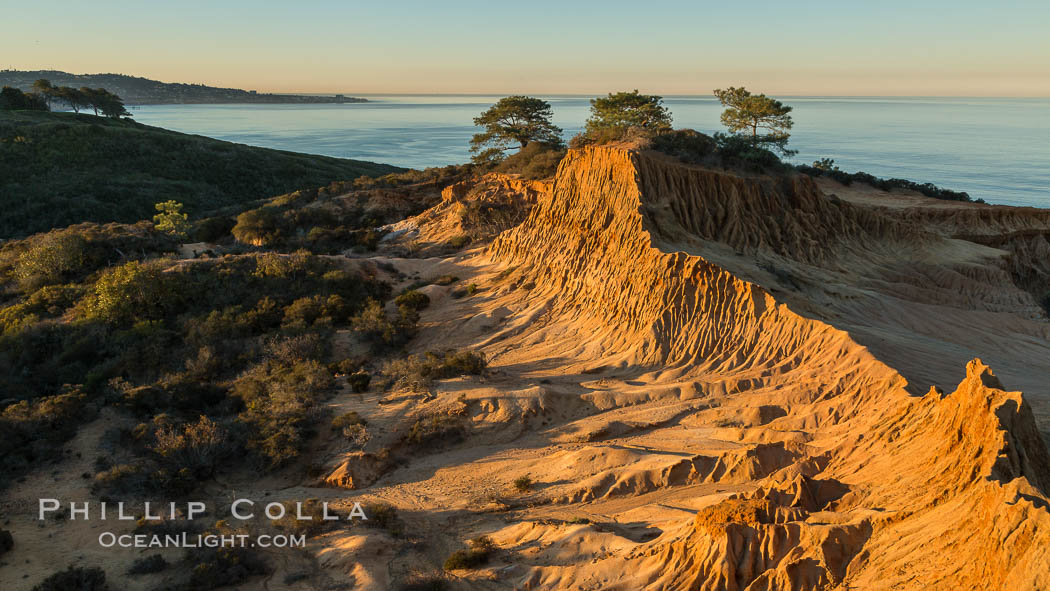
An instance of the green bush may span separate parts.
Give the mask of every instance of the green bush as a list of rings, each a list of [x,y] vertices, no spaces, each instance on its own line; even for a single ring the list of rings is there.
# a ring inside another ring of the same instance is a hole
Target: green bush
[[[530,491],[532,487],[532,480],[530,476],[526,474],[517,478],[513,481],[513,485],[516,490],[521,493],[525,493]]]
[[[282,324],[287,327],[306,327],[318,325],[328,326],[344,323],[350,308],[346,300],[335,293],[326,297],[320,295],[308,296],[295,300],[284,309],[284,316]]]
[[[309,417],[318,412],[317,405],[322,395],[333,387],[334,381],[331,373],[317,361],[309,360],[287,365],[269,362],[256,366],[237,379],[231,389],[231,394],[241,399],[245,408],[238,416],[239,420],[249,428],[248,448],[256,452],[272,469],[281,466],[296,458],[305,444],[305,436],[309,428]]]
[[[566,154],[565,145],[555,146],[540,142],[530,142],[526,147],[502,160],[496,167],[497,171],[510,174],[517,174],[526,179],[544,179],[553,177],[558,165]]]
[[[654,150],[668,154],[684,162],[697,164],[708,162],[715,154],[718,148],[717,142],[709,136],[691,129],[681,129],[655,135],[652,140],[650,147]]]
[[[178,285],[169,274],[163,274],[160,268],[152,264],[143,265],[137,261],[132,261],[123,265],[107,271],[96,281],[92,295],[86,301],[86,317],[115,325],[126,324],[136,319],[160,319],[168,312],[179,306]]]
[[[769,150],[753,144],[749,137],[733,134],[727,134],[719,132],[714,134],[713,139],[717,143],[722,164],[728,167],[740,167],[758,171],[773,170],[782,170],[784,165],[776,154]]]
[[[399,306],[397,315],[392,321],[387,315],[381,303],[373,299],[368,302],[358,314],[351,318],[351,326],[360,336],[371,343],[374,349],[382,351],[401,347],[413,338],[417,331],[418,313],[413,309],[406,306]]]
[[[271,206],[247,211],[238,215],[236,222],[231,231],[232,235],[240,242],[257,246],[264,246],[276,243],[282,236],[281,222],[278,208]]]
[[[496,548],[494,542],[486,536],[482,536],[471,540],[469,550],[458,550],[448,557],[444,564],[444,570],[449,571],[454,570],[475,569],[487,563],[491,555]]]
[[[481,375],[487,367],[487,362],[483,353],[467,350],[447,351],[442,358],[430,353],[427,354],[427,359],[433,368],[431,372],[433,377],[437,379],[445,379],[462,375]]]
[[[488,365],[483,353],[466,350],[450,350],[442,354],[428,352],[421,356],[411,356],[386,362],[381,371],[394,386],[416,391],[427,391],[434,380],[447,379],[463,375],[481,375]]]
[[[440,286],[446,286],[454,283],[460,279],[456,276],[450,275],[443,275],[433,280],[433,283]]]
[[[430,305],[430,298],[424,293],[414,290],[410,290],[404,292],[395,299],[395,305],[402,306],[418,311],[426,308]]]
[[[72,273],[82,267],[86,261],[87,241],[81,236],[75,233],[63,231],[64,232],[51,232],[42,236],[34,246],[19,256],[14,272],[24,291],[28,293],[44,285],[57,283],[69,278]]]

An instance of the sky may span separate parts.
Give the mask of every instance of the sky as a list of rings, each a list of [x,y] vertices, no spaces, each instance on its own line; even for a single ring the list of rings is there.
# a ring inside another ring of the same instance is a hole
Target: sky
[[[626,89],[663,94],[709,94],[712,89],[736,84],[771,95],[913,96],[1050,96],[1050,1],[898,0],[778,1],[533,0],[524,2],[433,0],[323,0],[230,0],[46,1],[0,0],[3,33],[0,37],[0,69],[55,69],[78,73],[116,72],[175,82],[189,82],[270,92],[375,93],[596,94]]]

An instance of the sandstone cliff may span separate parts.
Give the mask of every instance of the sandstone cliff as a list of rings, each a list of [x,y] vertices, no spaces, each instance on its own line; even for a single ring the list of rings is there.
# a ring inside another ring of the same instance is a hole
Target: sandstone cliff
[[[875,256],[901,242],[937,249],[945,239],[904,218],[826,197],[805,176],[772,181],[689,167],[617,147],[569,152],[550,191],[543,194],[524,223],[498,237],[488,254],[505,269],[504,303],[544,311],[531,324],[508,327],[487,342],[512,360],[524,350],[566,360],[564,371],[633,377],[625,383],[646,384],[650,391],[604,393],[611,406],[670,403],[668,385],[675,399],[696,397],[717,408],[717,416],[744,416],[742,408],[777,408],[773,421],[744,420],[734,438],[752,450],[775,441],[781,444],[773,467],[744,479],[759,485],[700,510],[691,527],[677,537],[665,535],[616,558],[624,578],[603,588],[734,589],[1038,589],[1050,586],[1050,514],[1047,503],[1050,463],[1032,412],[1020,393],[1006,391],[985,364],[972,360],[955,392],[914,396],[906,390],[907,380],[845,332],[815,318],[800,315],[763,288],[696,254],[726,246],[745,254],[763,253],[826,269],[846,265],[857,252]],[[658,487],[715,481],[709,463],[696,459],[631,478],[596,479],[574,502],[618,494],[639,495]],[[534,588],[567,587],[595,580],[597,567],[539,563],[522,582]]]

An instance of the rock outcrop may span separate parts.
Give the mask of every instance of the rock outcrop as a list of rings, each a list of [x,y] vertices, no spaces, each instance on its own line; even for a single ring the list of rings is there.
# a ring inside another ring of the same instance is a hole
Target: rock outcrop
[[[746,442],[780,445],[776,459],[754,464],[772,468],[737,472],[724,467],[730,455],[707,461],[698,457],[667,467],[597,478],[565,502],[580,502],[695,482],[754,482],[759,488],[726,499],[698,512],[688,532],[676,537],[663,536],[622,557],[625,578],[604,587],[720,590],[929,589],[1041,589],[1050,587],[1050,460],[1030,409],[1019,392],[1006,392],[987,366],[974,359],[966,369],[966,377],[951,394],[910,395],[904,378],[844,332],[818,319],[800,315],[763,288],[696,254],[708,248],[767,254],[831,269],[856,252],[876,253],[894,242],[937,245],[950,238],[923,231],[906,219],[823,196],[807,177],[759,179],[685,166],[632,150],[604,147],[569,152],[550,191],[543,193],[523,224],[499,236],[487,254],[506,269],[501,296],[523,308],[543,310],[535,322],[506,329],[487,342],[492,346],[528,348],[567,360],[569,370],[647,377],[659,384],[694,384],[700,398],[722,409],[769,406],[784,410],[759,429],[742,427],[737,436]],[[538,563],[521,582],[533,588],[565,587],[587,581],[592,571]]]

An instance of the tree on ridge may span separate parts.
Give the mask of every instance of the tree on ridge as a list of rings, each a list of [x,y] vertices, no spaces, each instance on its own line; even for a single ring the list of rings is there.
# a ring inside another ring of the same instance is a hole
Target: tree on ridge
[[[539,98],[519,95],[502,98],[473,120],[476,126],[483,127],[485,131],[474,135],[471,141],[471,151],[474,155],[473,160],[476,164],[501,162],[506,156],[505,152],[514,148],[512,144],[516,142],[520,151],[525,149],[530,143],[539,142],[558,149],[562,144],[561,135],[562,130],[552,123],[553,112],[549,103]]]
[[[747,136],[753,147],[767,147],[788,155],[794,153],[786,147],[790,135],[789,131],[794,124],[790,114],[793,108],[763,94],[753,94],[744,87],[731,87],[727,89],[715,89],[714,94],[725,108],[721,116],[721,121],[732,133]],[[760,134],[760,129],[766,133]]]
[[[672,119],[669,110],[663,105],[661,96],[640,94],[636,88],[633,92],[609,93],[607,97],[600,97],[591,100],[591,114],[585,124],[585,133],[591,134],[609,131],[625,131],[630,128],[639,128],[652,132],[663,132],[671,129]]]

